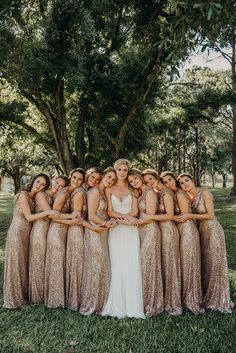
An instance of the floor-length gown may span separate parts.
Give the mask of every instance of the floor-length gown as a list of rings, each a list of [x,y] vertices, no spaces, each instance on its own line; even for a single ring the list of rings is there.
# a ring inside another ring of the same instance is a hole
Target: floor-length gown
[[[82,226],[78,225],[70,225],[68,229],[67,236],[66,264],[66,306],[73,310],[78,310],[80,306],[81,300],[81,288],[82,284],[83,264],[84,230]],[[72,192],[70,200],[71,213],[74,209],[73,203],[74,197],[77,193],[82,193],[84,201],[83,208],[82,217],[85,217],[86,211],[86,195],[85,191],[81,186]]]
[[[50,223],[50,219],[47,217],[39,219],[34,222],[30,234],[29,260],[29,304],[44,304],[44,284],[45,264],[46,252],[47,234]],[[49,205],[52,206],[52,197],[44,191],[39,192],[43,193]],[[35,200],[35,212],[39,213],[43,211],[37,201],[37,194]]]
[[[230,293],[227,260],[225,238],[223,228],[215,217],[211,220],[203,220],[199,221],[199,231],[201,239],[202,269],[203,304],[206,308],[219,311],[223,313],[231,313],[231,309],[233,305],[230,298]],[[199,214],[203,214],[207,212],[202,194],[203,189],[200,189],[195,198],[193,204],[193,212]]]
[[[178,230],[174,222],[169,220],[164,221],[160,221],[159,224],[162,236],[162,268],[164,288],[164,299],[165,311],[172,315],[179,315],[182,313],[181,298],[181,278],[180,257],[179,238],[180,238]],[[167,192],[173,198],[173,194],[170,190],[165,190],[159,193],[159,201],[158,214],[164,214],[166,213],[164,201],[164,196]]]
[[[23,190],[18,195],[17,193],[14,203],[14,208],[12,221],[8,231],[6,242],[5,260],[3,297],[4,301],[3,307],[11,309],[23,307],[28,304],[28,281],[29,247],[29,237],[32,223],[27,220],[22,212],[21,208],[17,201],[20,195],[24,194],[26,197],[32,213],[34,210],[34,204],[27,191]]]
[[[68,226],[64,224],[57,223],[52,220],[48,231],[47,238],[47,249],[46,253],[45,274],[44,297],[45,304],[49,307],[54,308],[61,307],[65,307],[65,270],[66,248],[67,230]],[[66,189],[62,189],[62,190],[58,192],[55,198],[55,202],[57,197],[61,196],[61,193],[65,193],[66,200],[64,205],[60,213],[67,213],[70,211],[69,204],[70,195]]]
[[[106,302],[109,290],[110,280],[110,269],[108,249],[108,231],[106,230],[100,233],[85,228],[84,239],[84,256],[83,273],[81,295],[81,300],[80,313],[84,315],[89,315],[93,313],[97,314],[101,313]],[[93,192],[96,188],[99,193],[99,203],[96,212],[98,217],[104,220],[108,219],[107,210],[107,201],[103,194],[98,187],[89,190],[88,193]]]
[[[161,258],[161,234],[157,221],[152,222],[139,227],[139,231],[141,242],[141,259],[142,273],[143,293],[143,297],[144,311],[147,316],[152,316],[158,314],[164,310],[163,283],[162,277]],[[153,193],[157,199],[156,192],[151,188],[147,188],[143,193],[138,200],[138,206],[140,214],[147,213],[147,202],[146,198],[148,193]]]
[[[182,305],[196,314],[203,313],[202,302],[201,279],[201,264],[200,241],[200,236],[197,228],[193,220],[190,219],[186,221],[181,223],[176,223],[180,236],[180,250],[181,266],[182,288]],[[175,194],[175,214],[181,214],[180,209],[178,203],[178,195],[185,197],[188,203],[188,212],[192,213],[191,201],[188,195],[184,191],[178,190]]]
[[[142,281],[141,270],[140,247],[140,240],[137,226],[119,225],[109,230],[109,249],[111,268],[111,283],[109,293],[108,300],[104,309],[102,315],[114,316],[120,318],[126,317],[145,318],[143,310]],[[132,206],[132,194],[130,193],[122,200],[121,200],[113,194],[111,194],[111,200],[114,211],[124,214],[130,213]]]

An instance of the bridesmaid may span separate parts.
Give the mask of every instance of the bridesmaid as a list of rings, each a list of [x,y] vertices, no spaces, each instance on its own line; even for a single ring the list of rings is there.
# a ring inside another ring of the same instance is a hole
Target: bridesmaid
[[[157,222],[151,220],[147,221],[141,220],[139,230],[141,241],[141,259],[142,273],[143,293],[144,311],[146,315],[150,317],[158,314],[164,310],[163,288],[161,266],[161,233]],[[137,169],[131,169],[128,173],[128,182],[134,191],[138,191],[138,201],[139,217],[142,213],[146,213],[154,215],[157,211],[157,195],[153,189],[146,186],[143,179],[142,172]]]
[[[196,226],[192,219],[186,221],[181,223],[176,223],[180,234],[180,253],[181,263],[182,285],[182,302],[185,307],[196,314],[203,313],[202,302],[201,279],[200,237]],[[170,171],[161,172],[161,179],[164,185],[174,192],[175,208],[175,214],[177,215],[185,213],[191,213],[192,209],[190,197],[182,190],[178,186],[177,180],[174,174]]]
[[[108,238],[108,232],[106,228],[100,234],[87,228],[86,227],[84,237],[84,263],[82,284],[81,301],[80,313],[84,315],[89,315],[93,313],[101,313],[106,302],[108,294],[110,282],[110,271],[107,236]],[[108,204],[104,192],[105,188],[111,187],[116,181],[116,175],[113,168],[109,167],[104,172],[101,182],[95,187],[88,191],[88,219],[92,224],[103,225],[107,228],[114,226],[114,221],[108,221],[107,208]]]
[[[44,301],[47,306],[51,308],[65,307],[65,274],[66,270],[65,266],[66,256],[66,246],[68,225],[57,222],[57,220],[53,220],[50,225],[47,237],[47,245],[45,269]],[[70,211],[70,194],[83,182],[84,178],[80,168],[78,168],[72,171],[69,178],[70,182],[69,186],[58,192],[54,200],[53,209],[62,213],[61,218],[72,218],[73,214],[68,214]]]
[[[14,203],[14,207],[13,218],[7,234],[4,277],[4,302],[3,307],[11,309],[23,307],[27,305],[28,301],[28,272],[29,250],[29,236],[32,224],[32,222],[50,215],[53,216],[57,215],[57,212],[50,210],[35,214],[33,214],[34,210],[34,202],[33,200],[36,194],[40,191],[48,188],[50,184],[50,181],[47,175],[42,173],[35,176],[30,184],[16,195]]]
[[[179,232],[173,220],[174,216],[174,204],[173,193],[163,185],[157,172],[151,169],[148,169],[143,172],[144,180],[148,186],[153,188],[158,191],[159,202],[158,213],[157,215],[142,214],[142,218],[146,220],[158,220],[162,236],[162,264],[163,272],[164,294],[164,299],[165,311],[172,315],[179,315],[182,313],[181,300],[181,277],[180,262],[179,239]]]
[[[73,224],[69,226],[67,236],[66,264],[66,306],[73,310],[78,310],[80,306],[81,300],[81,287],[82,283],[83,261],[84,231],[82,225]],[[80,173],[82,177],[78,183],[78,187],[72,192],[70,200],[70,206],[71,212],[76,212],[78,217],[84,217],[87,213],[86,197],[86,193],[82,186],[85,178],[85,171],[80,168]]]
[[[102,170],[96,167],[90,167],[86,172],[85,184],[85,188],[88,192],[89,189],[94,187],[98,185],[100,182],[102,178]]]
[[[224,313],[230,313],[233,306],[230,297],[229,278],[228,273],[226,249],[224,233],[222,226],[219,223],[214,214],[214,207],[212,194],[208,190],[196,187],[194,183],[193,178],[190,174],[183,173],[179,175],[178,179],[180,187],[189,195],[192,201],[193,212],[188,212],[178,216],[176,220],[180,222],[184,222],[189,219],[195,219],[199,221],[199,231],[201,239],[202,264],[203,303],[204,307]]]
[[[37,220],[33,224],[33,226],[30,235],[29,262],[29,304],[44,304],[44,281],[45,263],[46,251],[47,233],[50,223],[50,219],[46,217],[45,218]],[[41,191],[36,194],[35,199],[35,212],[38,213],[49,210],[51,210],[53,199],[59,190],[68,185],[69,180],[66,176],[60,175],[53,180],[51,189],[45,191]]]

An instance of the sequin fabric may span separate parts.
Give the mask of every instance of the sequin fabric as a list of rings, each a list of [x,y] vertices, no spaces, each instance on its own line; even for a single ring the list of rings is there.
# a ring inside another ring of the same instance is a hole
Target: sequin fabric
[[[81,295],[82,299],[80,310],[80,313],[87,315],[94,313],[101,313],[108,297],[110,281],[110,269],[108,249],[108,230],[101,233],[97,233],[86,228],[84,236],[84,264],[82,284],[82,291]],[[104,197],[99,188],[96,187],[88,191],[88,193],[92,192],[96,188],[99,192],[99,204],[96,213],[101,219],[105,220],[108,218],[107,213],[107,201]]]
[[[68,229],[67,238],[66,263],[66,306],[73,310],[78,310],[80,306],[81,300],[82,272],[83,274],[83,264],[84,230],[82,226],[76,225],[70,225]],[[73,191],[71,195],[70,204],[71,212],[75,211],[74,210],[74,196],[79,193],[82,193],[84,202],[83,207],[82,216],[86,215],[86,194],[83,188],[80,187]]]
[[[199,221],[199,230],[201,241],[202,267],[202,276],[203,298],[203,304],[206,308],[219,311],[223,313],[230,313],[233,306],[230,297],[229,281],[227,261],[225,238],[223,228],[215,217],[211,220],[203,220]],[[193,202],[193,207],[194,213],[201,214],[207,213],[203,197],[202,195],[203,189],[200,189],[197,194]]]
[[[183,306],[190,310],[195,314],[203,313],[202,303],[201,280],[201,267],[200,238],[198,230],[193,220],[188,220],[182,223],[176,223],[179,231],[180,237],[180,253],[181,265],[182,287],[182,302]],[[175,194],[175,213],[180,215],[180,208],[178,204],[178,196],[182,195],[185,197],[188,203],[188,213],[192,213],[191,201],[188,195],[184,191],[178,190]]]
[[[181,300],[181,280],[180,257],[180,248],[179,250],[180,238],[179,233],[177,227],[173,221],[160,221],[159,224],[162,236],[162,269],[164,289],[164,299],[165,311],[172,315],[179,315],[182,313]],[[173,193],[166,189],[159,193],[159,205],[158,214],[164,214],[166,213],[164,201],[164,197],[167,192],[173,198]]]
[[[47,239],[47,249],[46,254],[45,273],[44,300],[46,305],[52,308],[61,307],[65,307],[65,275],[66,269],[65,267],[66,253],[67,225],[61,224],[51,221],[48,232]],[[70,198],[69,194],[66,189],[62,189],[62,190],[58,192],[55,199],[61,195],[61,193],[65,193],[66,200],[64,205],[60,213],[68,213],[70,210],[69,203],[70,205]]]
[[[44,280],[45,266],[46,248],[47,234],[50,223],[50,219],[46,217],[41,219],[34,221],[30,234],[29,260],[29,304],[44,304]],[[42,191],[36,195],[35,200],[35,213],[39,213],[43,211],[38,201],[38,195],[43,193],[49,205],[52,206],[52,197],[44,191]]]
[[[5,261],[4,276],[4,285],[3,292],[4,302],[3,307],[10,309],[23,307],[27,305],[28,301],[28,282],[29,250],[29,236],[32,225],[32,223],[27,220],[22,212],[21,208],[17,201],[20,195],[24,194],[27,199],[29,205],[32,213],[34,212],[34,204],[27,191],[23,190],[15,197],[12,222],[9,228],[6,241]]]
[[[161,233],[157,222],[153,222],[146,224],[139,227],[139,231],[141,242],[141,257],[142,275],[143,295],[144,311],[147,317],[153,316],[158,314],[164,310],[163,283],[162,279],[161,258]],[[157,199],[157,196],[155,192],[152,188],[147,188],[143,193],[138,199],[138,203],[139,213],[146,213],[147,198],[149,193],[153,193]]]

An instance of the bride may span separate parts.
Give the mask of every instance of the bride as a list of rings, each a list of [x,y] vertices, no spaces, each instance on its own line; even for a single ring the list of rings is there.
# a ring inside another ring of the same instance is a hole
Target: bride
[[[117,177],[117,183],[112,187],[107,189],[106,194],[108,201],[108,215],[118,220],[119,225],[114,228],[109,230],[109,248],[111,268],[111,282],[108,299],[102,314],[121,318],[126,317],[145,318],[143,310],[142,282],[141,273],[140,246],[140,240],[137,226],[139,222],[136,217],[138,214],[137,200],[128,188],[127,183],[127,176],[129,168],[129,162],[124,159],[119,159],[114,163],[114,167]]]

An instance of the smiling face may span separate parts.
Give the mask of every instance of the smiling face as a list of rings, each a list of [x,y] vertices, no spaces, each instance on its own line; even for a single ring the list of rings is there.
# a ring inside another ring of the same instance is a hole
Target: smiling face
[[[162,176],[163,185],[170,189],[171,190],[175,192],[176,191],[177,191],[176,181],[171,175],[167,175],[163,177]]]
[[[70,184],[71,188],[75,189],[75,188],[79,187],[83,184],[84,178],[84,177],[80,172],[76,171],[71,175],[70,182]]]
[[[142,187],[143,183],[142,179],[137,175],[129,175],[128,177],[128,181],[132,188],[136,189],[140,189]]]
[[[183,176],[178,179],[180,187],[185,191],[187,192],[191,192],[191,191],[195,186],[194,182],[190,177],[186,176]]]
[[[113,186],[117,179],[116,177],[116,173],[113,171],[109,171],[111,172],[107,172],[104,176],[103,175],[102,182],[105,188],[109,188],[109,187]]]
[[[121,164],[119,165],[115,168],[116,174],[118,180],[125,180],[127,179],[128,171],[129,169],[127,164]]]
[[[42,176],[37,177],[34,181],[31,189],[31,191],[35,192],[35,193],[45,189],[45,188],[47,184],[46,179]]]
[[[87,182],[88,187],[91,188],[99,184],[101,180],[102,177],[100,173],[96,172],[92,172],[88,177]]]
[[[157,188],[158,182],[158,180],[151,174],[147,174],[145,175],[144,176],[144,180],[146,184],[148,187]]]
[[[52,193],[54,194],[56,193],[66,186],[66,182],[63,178],[59,177],[57,178],[53,181],[52,188]]]

